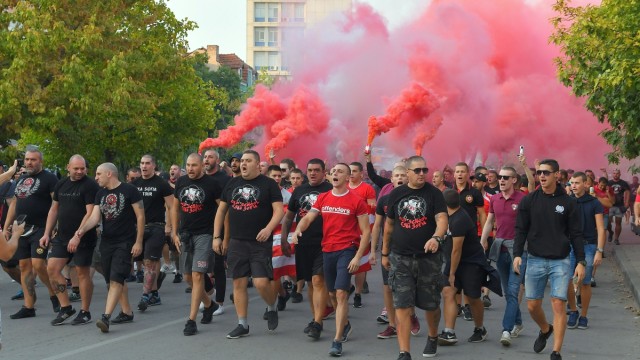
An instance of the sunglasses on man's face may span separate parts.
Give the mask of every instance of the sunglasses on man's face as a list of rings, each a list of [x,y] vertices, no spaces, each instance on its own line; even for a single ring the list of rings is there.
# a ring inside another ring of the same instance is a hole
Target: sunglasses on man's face
[[[551,175],[553,173],[552,171],[544,170],[537,170],[536,173],[538,176],[542,175],[547,176]]]
[[[421,168],[408,169],[414,172],[415,174],[419,174],[422,173],[427,174],[428,172],[428,168],[427,167]]]
[[[498,175],[498,179],[501,180],[508,180],[512,178],[512,176],[506,175]]]

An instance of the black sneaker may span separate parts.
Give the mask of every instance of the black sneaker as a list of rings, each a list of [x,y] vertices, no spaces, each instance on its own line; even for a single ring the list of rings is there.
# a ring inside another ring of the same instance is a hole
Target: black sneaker
[[[181,283],[183,279],[183,278],[182,274],[178,273],[176,273],[173,280],[173,283]]]
[[[36,316],[34,308],[27,308],[23,306],[17,313],[10,315],[11,320],[12,319],[20,319],[34,317]]]
[[[334,340],[332,343],[331,347],[329,351],[329,355],[333,357],[340,357],[342,354],[342,343]]]
[[[186,289],[185,287],[185,293],[192,293],[192,289],[191,287],[187,287]]]
[[[352,328],[349,321],[346,324],[343,329],[343,334],[341,340],[342,343],[347,342],[349,337],[352,333]]]
[[[267,315],[268,330],[273,331],[278,327],[278,312],[276,311],[267,311],[266,315]]]
[[[438,341],[438,337],[433,337],[427,336],[427,342],[423,351],[423,357],[431,358],[436,356],[437,352]]]
[[[110,320],[105,314],[103,314],[101,319],[96,322],[97,327],[104,333],[108,333],[109,332]]]
[[[136,275],[136,282],[139,283],[143,283],[144,281],[144,272],[142,271],[137,271]]]
[[[458,309],[457,317],[461,317],[463,314],[463,309],[461,305],[459,304],[457,305]]]
[[[355,294],[354,296],[354,300],[353,307],[356,308],[361,308],[362,306],[362,301],[361,294]]]
[[[71,323],[71,325],[82,325],[87,324],[91,322],[91,313],[83,310],[80,310],[80,311],[76,317]]]
[[[23,300],[24,298],[24,293],[22,289],[20,289],[16,294],[11,297],[11,300]]]
[[[152,293],[149,297],[148,302],[148,306],[157,306],[162,304],[159,294],[154,294]]]
[[[365,281],[363,286],[362,293],[363,294],[368,294],[370,293],[369,286],[367,281]]]
[[[69,318],[76,313],[76,310],[74,309],[70,306],[69,306],[65,308],[62,308],[55,319],[51,321],[51,325],[56,326],[61,325]]]
[[[303,296],[301,293],[297,292],[292,292],[291,295],[291,299],[292,303],[301,303],[303,300]]]
[[[201,320],[201,324],[208,324],[212,322],[213,313],[218,309],[219,305],[215,301],[211,301],[211,305],[207,308],[204,308],[203,312],[203,316]]]
[[[138,310],[142,312],[146,311],[149,305],[149,295],[147,294],[143,294],[138,304]]]
[[[54,313],[59,313],[61,308],[60,303],[57,297],[56,295],[50,297]]]
[[[166,277],[166,273],[165,272],[161,272],[158,274],[157,281],[157,290],[159,290],[161,288],[162,284]]]
[[[550,360],[562,360],[562,357],[559,352],[553,351],[550,356]]]
[[[308,323],[306,327],[305,327],[303,331],[305,333],[303,334],[308,334],[310,331],[310,329],[312,325],[315,321],[313,319],[312,321]]]
[[[117,317],[115,319],[111,320],[111,323],[118,324],[132,322],[134,318],[133,312],[131,315],[125,314],[125,313],[121,311]]]
[[[349,290],[349,296],[350,296],[354,293],[356,289],[354,285],[351,285],[350,289]]]
[[[443,330],[441,334],[438,337],[438,345],[442,345],[444,346],[457,344],[458,340],[455,333],[450,332],[446,332]]]
[[[467,321],[472,321],[473,319],[472,312],[471,314],[470,306],[467,304],[462,307],[463,315],[463,319]]]
[[[549,329],[547,333],[543,333],[541,330],[536,340],[535,341],[534,346],[533,348],[536,353],[540,353],[541,352],[546,348],[547,340],[552,334],[553,332],[553,325],[549,325]]]
[[[486,329],[483,327],[481,328],[474,328],[474,332],[472,336],[470,337],[469,337],[468,341],[473,343],[477,343],[485,341],[487,337],[487,333]]]
[[[185,336],[189,336],[194,335],[198,332],[196,322],[190,319],[186,322],[186,323],[183,333]]]
[[[286,305],[291,296],[289,296],[291,295],[287,292],[285,296],[282,296],[278,295],[277,304],[277,310],[279,311],[283,311],[286,309]]]
[[[492,303],[491,300],[488,295],[484,295],[482,298],[484,308],[488,308],[491,307]]]
[[[408,352],[400,352],[399,355],[398,360],[410,360],[412,359],[410,353]]]
[[[248,336],[249,334],[249,326],[245,329],[241,324],[237,324],[239,325],[233,330],[229,333],[227,334],[227,338],[230,339],[237,339],[241,337]]]
[[[315,340],[317,340],[320,338],[323,327],[322,325],[314,321],[309,326],[309,331],[307,335]]]

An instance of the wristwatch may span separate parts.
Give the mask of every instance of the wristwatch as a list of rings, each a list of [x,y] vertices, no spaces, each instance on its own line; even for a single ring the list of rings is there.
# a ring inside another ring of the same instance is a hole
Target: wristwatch
[[[604,252],[604,248],[597,248],[596,251],[602,253]]]
[[[587,265],[587,264],[586,260],[582,260],[577,262],[579,263],[577,264],[580,264],[584,266],[585,268]]]
[[[444,239],[442,237],[435,235],[431,237],[436,240],[439,244],[440,245],[442,245],[444,241]]]

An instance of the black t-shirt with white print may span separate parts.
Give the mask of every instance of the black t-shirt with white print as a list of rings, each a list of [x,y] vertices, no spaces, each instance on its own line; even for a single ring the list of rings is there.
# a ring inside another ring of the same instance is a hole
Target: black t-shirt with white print
[[[137,219],[132,205],[141,202],[142,198],[136,187],[127,183],[122,183],[114,189],[109,189],[103,188],[97,192],[94,204],[99,207],[102,217],[102,241],[113,242],[134,242],[137,234]]]
[[[297,215],[295,215],[295,221],[298,222],[311,210],[311,208],[315,203],[319,195],[328,191],[332,190],[333,186],[325,181],[315,187],[307,183],[304,184],[295,189],[289,201],[288,209]],[[300,237],[298,246],[313,245],[320,246],[323,236],[323,223],[322,216],[318,216],[302,234],[302,237]]]
[[[86,206],[94,203],[97,193],[100,189],[96,181],[86,176],[81,179],[73,182],[69,177],[67,177],[59,181],[56,186],[53,193],[53,200],[58,202],[58,237],[64,242],[69,241],[74,235],[86,214]],[[84,234],[80,243],[81,247],[95,246],[97,238],[96,230],[95,228],[88,231]]]
[[[273,210],[272,203],[284,201],[279,186],[274,180],[263,175],[259,175],[255,178],[250,180],[246,180],[241,177],[236,177],[230,180],[223,191],[222,201],[228,204],[229,208],[230,235],[232,239],[240,240],[255,241],[258,233],[270,222],[273,215]],[[273,241],[271,237],[268,241]]]
[[[52,199],[51,195],[59,179],[53,174],[45,170],[43,170],[34,175],[23,175],[18,179],[14,193],[16,200],[16,217],[23,214],[27,215],[25,223],[45,228],[48,213],[52,203]]]
[[[218,207],[216,200],[220,199],[221,193],[221,189],[217,182],[213,177],[205,175],[197,179],[191,179],[186,175],[181,177],[177,180],[174,195],[178,202],[180,213],[180,231],[184,231],[194,235],[209,234],[213,235],[213,228],[214,220]]]
[[[435,214],[444,213],[446,214],[447,210],[442,192],[430,184],[426,183],[421,189],[413,189],[405,185],[395,188],[389,195],[387,211],[387,217],[394,220],[394,224],[391,237],[392,239],[390,250],[397,254],[408,256],[419,254],[424,254],[424,246],[429,239],[435,234],[436,226]]]
[[[167,182],[155,174],[148,179],[138,178],[131,184],[136,186],[142,197],[145,211],[145,223],[165,223],[165,206],[164,197],[172,195],[173,190]]]

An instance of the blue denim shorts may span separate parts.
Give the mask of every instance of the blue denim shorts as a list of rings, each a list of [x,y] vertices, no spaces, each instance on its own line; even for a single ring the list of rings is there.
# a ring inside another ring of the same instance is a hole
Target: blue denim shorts
[[[596,244],[585,244],[584,246],[585,258],[587,265],[585,269],[585,276],[583,280],[583,285],[590,285],[593,272],[593,267],[595,254],[597,246]],[[571,266],[570,267],[571,271],[575,271],[576,266],[577,264],[573,249],[572,249],[570,253]]]
[[[529,252],[525,280],[525,295],[528,300],[538,300],[544,298],[544,291],[548,282],[550,286],[550,297],[557,298],[566,301],[568,285],[572,278],[573,273],[570,266],[570,257],[568,256],[564,259],[548,259],[531,255]]]

